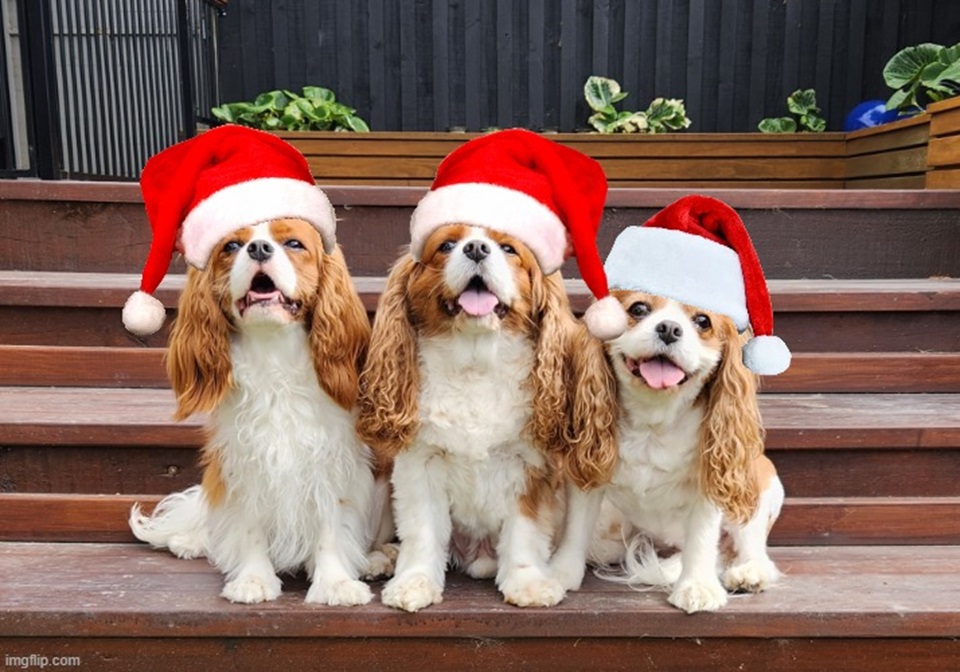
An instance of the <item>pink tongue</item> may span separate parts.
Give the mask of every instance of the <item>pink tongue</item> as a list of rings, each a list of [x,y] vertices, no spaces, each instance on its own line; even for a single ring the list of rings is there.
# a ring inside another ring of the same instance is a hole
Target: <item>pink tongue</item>
[[[487,315],[493,311],[499,302],[496,296],[488,291],[469,289],[462,293],[458,299],[458,303],[463,310],[470,315],[478,317]]]
[[[249,304],[268,301],[280,301],[281,295],[279,291],[277,290],[270,292],[258,292],[250,290],[247,295],[247,300]]]
[[[660,359],[654,359],[642,363],[639,368],[641,376],[652,389],[663,389],[678,385],[686,375],[682,370],[666,360]]]

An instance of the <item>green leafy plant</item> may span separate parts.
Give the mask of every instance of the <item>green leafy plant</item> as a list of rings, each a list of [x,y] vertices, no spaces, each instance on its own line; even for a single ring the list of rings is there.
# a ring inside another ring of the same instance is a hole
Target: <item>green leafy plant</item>
[[[826,120],[819,115],[820,109],[816,103],[816,94],[814,89],[796,90],[787,98],[787,109],[793,116],[766,118],[759,122],[758,129],[765,133],[791,133],[799,130],[813,132],[823,132],[826,127]]]
[[[929,43],[925,43],[906,48],[896,53],[886,64],[883,71],[884,80],[889,87],[896,90],[886,103],[886,110],[897,109],[902,115],[922,111],[926,102],[934,102],[960,94],[960,43],[950,47]]]
[[[262,93],[252,102],[227,103],[211,109],[213,116],[223,121],[269,131],[290,130],[324,130],[368,132],[369,128],[363,119],[355,115],[355,110],[337,101],[333,92],[326,88],[315,86],[305,86],[302,96],[287,90],[276,90]]]
[[[678,99],[655,98],[646,111],[619,111],[613,106],[630,95],[622,91],[617,81],[606,77],[590,76],[584,86],[585,99],[594,112],[587,121],[598,133],[660,133],[680,130],[688,127],[692,121],[687,118],[683,101]]]

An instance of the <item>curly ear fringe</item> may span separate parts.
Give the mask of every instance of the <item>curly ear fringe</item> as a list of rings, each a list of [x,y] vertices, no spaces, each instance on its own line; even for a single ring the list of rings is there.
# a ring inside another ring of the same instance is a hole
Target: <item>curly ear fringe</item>
[[[401,259],[392,269],[377,308],[367,360],[359,380],[359,389],[357,430],[360,436],[374,451],[380,460],[391,460],[409,445],[419,428],[418,408],[419,382],[418,351],[415,331],[409,320],[405,298],[410,278],[416,267],[416,263],[408,256]]]
[[[198,412],[208,412],[215,409],[233,384],[230,354],[230,323],[214,295],[213,280],[209,269],[201,271],[191,267],[188,271],[186,286],[179,299],[177,316],[172,328],[166,359],[166,369],[177,398],[176,420],[182,420]]]
[[[727,333],[724,343],[723,360],[707,391],[707,409],[701,432],[701,448],[699,480],[701,491],[733,521],[744,522],[750,519],[756,510],[760,494],[753,463],[764,451],[764,434],[757,400],[758,378],[743,365],[739,337],[734,333]]]
[[[361,300],[351,280],[342,252],[338,246],[331,254],[323,256],[320,266],[318,297],[311,320],[310,340],[315,370],[322,388],[344,409],[351,410],[356,406],[359,387],[359,374],[365,362],[371,334],[371,326]]]
[[[566,470],[569,477],[577,487],[587,490],[606,484],[613,475],[618,459],[618,432],[619,410],[616,379],[602,343],[590,335],[584,325],[577,325],[571,352],[572,382],[572,395],[568,428],[566,434],[567,449]]]

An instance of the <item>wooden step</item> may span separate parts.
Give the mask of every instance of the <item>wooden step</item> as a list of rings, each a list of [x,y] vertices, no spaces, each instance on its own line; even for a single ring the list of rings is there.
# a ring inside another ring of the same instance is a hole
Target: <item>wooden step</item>
[[[764,378],[760,391],[781,393],[938,392],[960,392],[960,353],[800,353],[794,355],[789,369],[781,375]],[[0,345],[0,386],[134,387],[169,387],[163,363],[165,348],[42,346]]]
[[[886,671],[951,669],[960,655],[960,572],[960,548],[951,546],[926,548],[868,547],[773,548],[771,554],[785,575],[774,588],[758,595],[733,596],[723,610],[691,617],[669,606],[661,591],[640,592],[588,576],[581,590],[570,593],[562,603],[546,610],[505,607],[492,582],[449,576],[443,602],[413,615],[389,609],[378,603],[382,583],[374,583],[375,602],[358,608],[326,608],[303,604],[307,586],[302,576],[287,580],[280,600],[262,605],[234,605],[218,596],[223,579],[205,560],[180,560],[140,545],[104,544],[1,544],[0,576],[8,577],[0,597],[0,642],[6,656],[76,656],[84,668],[109,670],[232,669],[276,669],[280,659],[286,667],[344,669],[409,670],[412,663],[432,669],[633,669],[639,665],[664,670],[723,669],[810,671],[828,669]]]
[[[743,217],[769,278],[894,278],[960,276],[960,225],[955,214],[960,205],[960,193],[953,191],[882,190],[851,193],[843,190],[754,190],[718,189],[703,191],[729,202]],[[0,269],[58,271],[139,273],[146,258],[151,236],[137,184],[18,181],[0,181]],[[325,188],[338,213],[338,235],[353,274],[367,276],[384,275],[401,247],[408,242],[411,210],[426,191],[424,187],[341,187]],[[597,243],[604,257],[617,234],[625,227],[642,223],[661,208],[690,192],[682,189],[611,189]],[[575,263],[565,266],[565,276],[578,277]],[[183,271],[183,261],[175,261],[173,271]]]
[[[775,311],[776,331],[795,352],[960,352],[960,279],[826,280],[771,280],[769,284]],[[138,287],[139,277],[132,274],[0,271],[0,343],[12,345],[115,346],[164,346],[184,276],[168,275],[156,296],[168,307],[168,321],[163,330],[144,340],[124,331],[119,312],[130,293]],[[371,316],[385,282],[382,277],[359,277],[353,280]],[[593,300],[582,281],[571,279],[566,283],[575,311],[582,312]]]

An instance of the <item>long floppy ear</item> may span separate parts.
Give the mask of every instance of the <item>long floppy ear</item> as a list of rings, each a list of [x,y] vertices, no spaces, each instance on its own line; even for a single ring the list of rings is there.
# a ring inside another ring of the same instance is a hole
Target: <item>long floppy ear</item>
[[[230,328],[228,320],[214,294],[212,273],[209,266],[205,271],[188,268],[187,283],[178,301],[178,313],[172,328],[166,360],[167,373],[177,398],[176,420],[182,420],[197,412],[208,412],[214,410],[232,385],[232,368],[230,354]]]
[[[705,391],[707,408],[701,430],[700,481],[701,491],[733,520],[745,523],[755,512],[759,497],[759,488],[752,464],[764,451],[764,434],[757,399],[758,378],[742,362],[741,339],[730,324],[724,339],[722,360],[718,370]]]
[[[538,274],[533,275],[532,296],[537,330],[536,339],[537,345],[535,359],[530,375],[533,395],[533,412],[525,431],[536,446],[545,452],[563,452],[566,446],[565,434],[568,405],[568,394],[571,383],[569,359],[576,322],[570,310],[569,303],[560,273],[556,272],[543,278]]]
[[[365,361],[371,330],[370,323],[363,305],[350,277],[342,251],[339,246],[334,252],[321,258],[316,300],[310,324],[310,341],[314,365],[321,387],[338,405],[347,410],[352,410],[357,402],[359,373]]]
[[[607,483],[612,476],[618,460],[618,431],[619,409],[615,374],[607,358],[603,343],[589,334],[583,323],[577,323],[572,342],[571,358],[572,382],[567,443],[566,472],[576,486],[588,490]]]
[[[407,289],[418,264],[406,255],[392,269],[377,308],[367,361],[360,378],[359,415],[357,422],[357,430],[360,436],[375,452],[380,459],[392,459],[409,445],[419,428],[418,409],[419,386],[418,350],[415,330],[410,321],[406,300]]]

